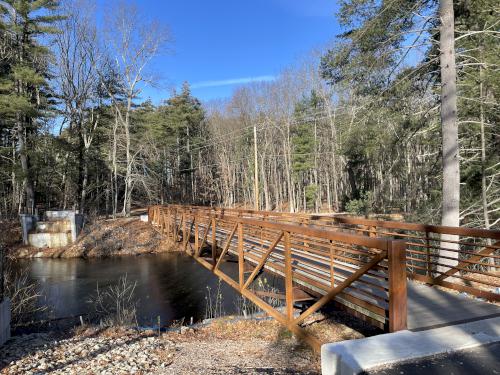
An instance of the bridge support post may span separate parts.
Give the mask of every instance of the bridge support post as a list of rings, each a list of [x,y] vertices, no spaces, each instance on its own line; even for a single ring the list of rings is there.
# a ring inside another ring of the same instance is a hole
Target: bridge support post
[[[198,248],[200,247],[199,240],[199,221],[196,212],[193,219],[195,223],[195,254],[193,255],[198,256],[199,256],[200,249]]]
[[[293,303],[294,305],[293,296],[293,280],[292,263],[292,259],[290,239],[290,232],[284,232],[284,244],[285,270],[285,287],[286,309],[286,314],[288,322],[293,322]]]
[[[174,242],[177,242],[177,233],[178,229],[177,224],[177,212],[174,208],[172,215],[171,213],[172,221],[172,237]]]
[[[182,218],[183,227],[182,228],[182,233],[183,247],[184,251],[187,251],[188,240],[187,235],[187,217],[186,213],[183,213]]]
[[[238,256],[239,278],[239,284],[240,288],[243,288],[244,282],[244,253],[243,224],[239,222],[238,227]]]
[[[212,238],[211,243],[212,259],[213,267],[215,267],[217,259],[216,260],[217,252],[216,232],[216,225],[215,216],[211,221],[212,233],[211,231]]]
[[[394,240],[389,241],[388,254],[388,273],[389,295],[389,332],[393,332],[407,329],[407,288],[406,265],[406,242],[403,240]]]

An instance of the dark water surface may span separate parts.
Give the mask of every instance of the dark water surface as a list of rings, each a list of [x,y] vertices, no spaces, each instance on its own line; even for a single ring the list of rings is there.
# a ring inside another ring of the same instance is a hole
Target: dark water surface
[[[192,316],[195,322],[204,319],[207,290],[207,286],[211,288],[214,296],[219,282],[213,274],[188,256],[176,252],[167,254],[149,255],[102,259],[36,259],[22,262],[23,266],[28,267],[31,277],[38,280],[45,293],[49,305],[53,311],[54,319],[93,312],[93,308],[88,301],[90,295],[95,294],[97,283],[100,290],[104,290],[107,286],[116,284],[121,276],[127,275],[127,280],[137,283],[135,290],[135,296],[139,302],[137,312],[138,324],[143,325],[155,325],[159,314],[162,326],[183,318],[188,321]],[[222,282],[221,287],[224,311],[228,314],[235,313],[236,307],[237,293],[229,286]],[[225,266],[232,268],[230,263]]]

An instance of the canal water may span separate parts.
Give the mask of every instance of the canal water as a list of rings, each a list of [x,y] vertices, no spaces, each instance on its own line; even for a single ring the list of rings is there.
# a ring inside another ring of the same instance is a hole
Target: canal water
[[[37,259],[21,261],[18,266],[27,267],[30,277],[39,282],[52,313],[52,318],[61,318],[91,313],[94,309],[88,298],[96,293],[97,284],[101,292],[111,285],[116,285],[121,277],[126,276],[128,281],[136,284],[134,297],[137,301],[137,315],[138,323],[143,326],[152,326],[157,324],[157,317],[160,316],[162,326],[184,319],[187,323],[192,317],[195,323],[205,318],[207,287],[211,289],[212,296],[215,297],[219,282],[218,278],[190,257],[179,253],[167,253],[165,254],[136,256],[101,259]],[[225,283],[220,282],[223,310],[227,315],[237,312],[237,293]],[[235,269],[234,264],[224,264],[225,272],[234,273]]]

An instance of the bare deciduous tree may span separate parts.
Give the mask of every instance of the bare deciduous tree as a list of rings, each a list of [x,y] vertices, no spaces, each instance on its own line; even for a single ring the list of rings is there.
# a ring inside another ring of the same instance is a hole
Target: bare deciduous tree
[[[124,179],[125,183],[122,214],[129,216],[131,208],[131,199],[134,182],[133,175],[134,156],[131,147],[131,116],[135,99],[139,97],[145,85],[151,85],[154,81],[154,77],[148,70],[150,62],[165,49],[171,40],[169,31],[156,21],[145,21],[135,6],[127,2],[118,2],[107,13],[106,26],[107,24],[106,35],[107,56],[109,56],[113,71],[118,74],[118,92],[108,84],[104,83],[105,88],[109,95],[116,112],[119,122],[124,131],[125,165]],[[103,78],[105,73],[101,71],[100,74]]]

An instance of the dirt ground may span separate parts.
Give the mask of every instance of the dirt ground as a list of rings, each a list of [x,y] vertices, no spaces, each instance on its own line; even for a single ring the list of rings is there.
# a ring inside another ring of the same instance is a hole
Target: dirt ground
[[[79,236],[77,242],[69,246],[60,248],[42,249],[25,246],[21,244],[21,232],[19,224],[14,222],[0,222],[0,230],[7,233],[5,244],[9,256],[17,258],[48,257],[54,258],[93,257],[103,257],[127,255],[135,255],[173,251],[178,248],[167,239],[159,234],[149,223],[140,221],[138,217],[107,219],[100,219],[90,224],[85,225],[82,232]]]

